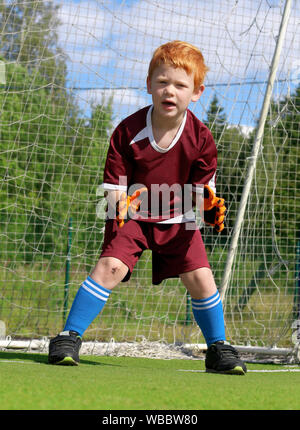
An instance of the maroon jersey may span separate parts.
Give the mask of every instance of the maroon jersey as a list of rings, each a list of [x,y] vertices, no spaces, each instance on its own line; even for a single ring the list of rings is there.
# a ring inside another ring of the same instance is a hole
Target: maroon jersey
[[[153,136],[151,119],[152,105],[140,110],[128,117],[119,124],[112,135],[108,151],[104,174],[103,186],[105,190],[124,190],[130,194],[138,188],[145,186],[148,190],[148,201],[141,205],[141,210],[135,219],[153,222],[165,222],[169,223],[190,221],[195,218],[191,213],[191,200],[186,198],[187,193],[201,189],[200,185],[208,184],[215,190],[214,180],[217,164],[217,149],[211,133],[207,127],[189,110],[187,110],[182,123],[175,137],[168,148],[162,148],[157,145]]]

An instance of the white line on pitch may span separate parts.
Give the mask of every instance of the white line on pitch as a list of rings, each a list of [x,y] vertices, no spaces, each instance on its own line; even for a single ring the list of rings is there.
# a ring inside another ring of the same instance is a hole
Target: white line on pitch
[[[25,361],[17,360],[1,360],[0,358],[0,364],[3,363],[20,364],[18,363],[25,364],[41,364],[38,362]]]
[[[259,373],[268,373],[287,372],[300,372],[300,369],[296,369],[293,368],[289,369],[281,369],[265,370],[261,369],[257,370],[247,370],[247,374],[248,372]],[[206,371],[204,370],[181,369],[177,369],[178,371],[189,372],[206,373]]]

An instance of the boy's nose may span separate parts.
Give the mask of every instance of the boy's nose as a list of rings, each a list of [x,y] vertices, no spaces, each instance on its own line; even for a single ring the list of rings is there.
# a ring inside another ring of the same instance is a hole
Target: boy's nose
[[[174,92],[174,87],[171,85],[169,85],[165,87],[164,92],[165,95],[172,95]]]

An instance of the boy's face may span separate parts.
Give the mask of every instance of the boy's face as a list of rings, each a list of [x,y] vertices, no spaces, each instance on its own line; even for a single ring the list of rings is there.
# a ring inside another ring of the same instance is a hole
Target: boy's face
[[[196,102],[200,97],[204,89],[204,85],[202,85],[198,88],[194,88],[194,74],[187,74],[185,70],[181,68],[175,68],[169,65],[163,64],[155,69],[151,78],[151,81],[148,76],[147,83],[147,87],[148,93],[152,95],[155,115],[158,115],[165,120],[169,119],[178,120],[182,119],[186,110],[191,102]]]

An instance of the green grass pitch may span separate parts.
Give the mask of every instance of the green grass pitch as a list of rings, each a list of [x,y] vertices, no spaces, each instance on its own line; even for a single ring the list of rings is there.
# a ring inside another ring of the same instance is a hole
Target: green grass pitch
[[[275,410],[300,410],[300,366],[293,366],[254,364],[248,363],[248,373],[244,376],[205,374],[203,360],[163,360],[139,358],[82,356],[80,366],[74,367],[47,365],[47,355],[1,351],[0,356],[0,410],[106,410]]]

